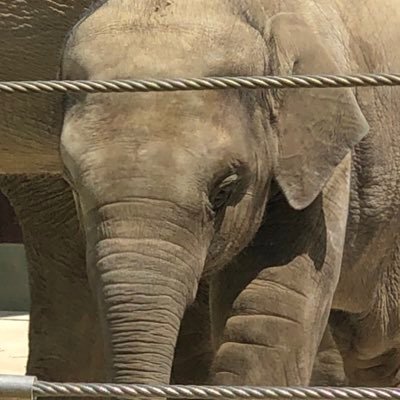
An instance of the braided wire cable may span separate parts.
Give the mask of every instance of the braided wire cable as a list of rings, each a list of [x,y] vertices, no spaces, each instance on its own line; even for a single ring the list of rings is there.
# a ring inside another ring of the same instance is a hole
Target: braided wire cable
[[[173,386],[163,385],[133,385],[69,383],[52,383],[37,381],[33,387],[33,393],[35,397],[77,397],[84,396],[88,397],[123,398],[127,399],[156,397],[206,399],[220,399],[224,398],[233,399],[335,399],[400,399],[400,389],[394,388],[352,388],[342,387],[338,388],[330,387],[255,387],[245,386],[241,387],[231,386],[185,386],[177,385]]]
[[[224,77],[214,77],[179,79],[143,79],[121,80],[75,80],[21,81],[0,82],[0,94],[55,92],[65,93],[70,92],[102,93],[119,92],[153,92],[176,91],[207,90],[246,89],[325,88],[359,87],[380,86],[400,86],[400,74],[356,74],[352,75],[308,75],[274,76]]]

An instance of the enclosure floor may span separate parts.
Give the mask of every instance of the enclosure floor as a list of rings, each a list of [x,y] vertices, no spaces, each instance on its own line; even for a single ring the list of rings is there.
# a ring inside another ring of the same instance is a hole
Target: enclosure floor
[[[16,374],[18,375],[25,374],[25,369],[28,351],[28,331],[29,315],[25,313],[9,312],[4,312],[0,311],[0,374]]]

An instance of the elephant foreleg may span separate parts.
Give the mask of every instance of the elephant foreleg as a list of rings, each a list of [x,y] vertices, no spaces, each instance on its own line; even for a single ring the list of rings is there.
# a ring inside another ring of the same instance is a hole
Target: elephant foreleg
[[[353,314],[340,311],[333,312],[330,319],[333,334],[343,357],[345,372],[351,386],[398,387],[400,384],[400,314],[399,310],[400,298],[400,236],[398,236],[392,250],[385,259],[381,261],[381,274],[375,287],[374,293],[369,294],[372,300],[365,311],[359,314]]]
[[[312,278],[314,267],[310,261],[299,257],[284,267],[275,267],[262,270],[245,288],[234,301],[223,331],[217,334],[219,344],[213,368],[214,372],[213,384],[242,385],[309,385],[314,359],[326,322],[330,299],[320,292],[317,286],[319,281]],[[314,282],[305,289],[302,285],[305,276]]]

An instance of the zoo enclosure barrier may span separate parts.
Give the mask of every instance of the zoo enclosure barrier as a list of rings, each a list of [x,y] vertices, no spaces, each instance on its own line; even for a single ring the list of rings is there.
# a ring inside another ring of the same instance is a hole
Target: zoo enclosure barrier
[[[394,388],[350,388],[344,387],[340,388],[326,387],[258,387],[244,386],[240,387],[234,386],[208,386],[156,385],[115,384],[53,383],[37,381],[35,377],[26,376],[0,375],[0,400],[35,400],[39,397],[90,397],[135,399],[140,398],[155,398],[164,397],[178,399],[288,399],[400,399],[400,389]]]
[[[39,381],[34,377],[26,376],[0,375],[0,400],[35,400],[39,397],[83,397],[122,398],[126,399],[162,397],[174,398],[211,399],[247,399],[251,398],[262,399],[400,399],[400,389],[395,388],[299,387],[202,386],[162,385],[126,385],[91,383],[54,383]],[[400,74],[355,74],[353,75],[301,75],[285,76],[217,77],[174,79],[145,79],[94,81],[20,81],[0,82],[0,94],[70,92],[102,93],[107,92],[150,92],[239,89],[330,88],[392,86],[400,86]]]
[[[352,75],[302,75],[280,76],[259,76],[211,77],[176,79],[142,79],[120,80],[60,80],[38,81],[20,81],[0,82],[0,94],[52,92],[59,92],[63,93],[70,92],[104,93],[109,92],[161,92],[201,90],[251,89],[321,88],[365,87],[388,86],[400,86],[400,74],[354,74]]]

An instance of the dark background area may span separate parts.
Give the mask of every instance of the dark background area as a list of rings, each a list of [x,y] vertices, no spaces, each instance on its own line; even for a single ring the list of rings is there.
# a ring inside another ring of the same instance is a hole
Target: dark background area
[[[0,310],[10,312],[28,312],[30,308],[30,301],[26,258],[24,249],[21,231],[14,211],[7,198],[0,192]]]
[[[22,243],[22,237],[21,230],[14,212],[7,198],[0,192],[0,243]]]

